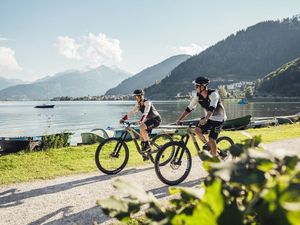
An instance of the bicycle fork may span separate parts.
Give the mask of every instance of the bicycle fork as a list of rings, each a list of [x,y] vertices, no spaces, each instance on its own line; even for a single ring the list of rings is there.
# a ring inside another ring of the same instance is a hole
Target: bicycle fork
[[[199,152],[201,151],[201,150],[197,142],[197,140],[194,134],[191,129],[188,129],[187,132],[192,139],[194,145],[198,153]]]
[[[187,142],[188,144],[189,136],[190,135],[185,135],[184,137],[183,135],[180,141],[181,144],[182,142],[182,146],[178,146],[175,151],[174,159],[172,161],[174,165],[181,165],[183,155],[186,148]],[[182,149],[182,150],[180,149],[181,147]]]
[[[112,153],[111,152],[111,157],[115,157],[117,158],[119,157],[119,153],[121,149],[123,141],[125,141],[127,134],[127,132],[124,132],[121,136],[120,140],[116,145]]]

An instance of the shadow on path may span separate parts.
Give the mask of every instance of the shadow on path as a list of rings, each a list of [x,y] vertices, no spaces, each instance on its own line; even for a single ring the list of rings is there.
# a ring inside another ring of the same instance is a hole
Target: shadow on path
[[[70,214],[70,208],[72,207],[67,207],[60,209],[45,216],[29,224],[30,225],[37,225],[42,223],[46,225],[59,225],[64,224],[68,225],[79,224],[91,224],[95,221],[99,224],[111,219],[103,213],[100,207],[96,206],[91,208],[90,208],[74,214]],[[149,190],[149,191],[146,192],[151,192],[158,198],[163,198],[169,196],[168,188],[171,186],[164,186],[159,188]],[[192,187],[196,185],[199,185],[203,178],[202,179],[198,179],[182,183],[183,184],[181,184],[177,186],[184,187]],[[52,221],[47,223],[46,221],[52,219],[50,218],[60,213],[63,213],[63,218]],[[98,199],[95,198],[95,203]]]
[[[110,218],[106,216],[102,213],[101,208],[96,206],[80,212],[74,214],[70,214],[72,213],[72,207],[68,206],[60,209],[44,216],[41,218],[28,224],[29,225],[38,225],[42,224],[47,225],[62,225],[62,224],[66,225],[83,224],[81,225],[87,224],[92,225],[96,220],[98,223],[102,223],[110,219]],[[61,214],[62,212],[62,218],[47,222],[49,220],[54,216]]]
[[[153,169],[153,167],[147,167],[145,168],[132,168],[124,170],[119,173],[115,175],[102,175],[90,177],[83,179],[76,180],[64,183],[44,187],[31,190],[30,191],[20,192],[16,189],[10,189],[0,193],[0,208],[4,208],[16,206],[22,204],[22,200],[29,198],[34,197],[56,193],[60,192],[80,186],[85,185],[92,184],[90,183],[100,182],[112,179],[119,176],[132,174],[141,172]]]

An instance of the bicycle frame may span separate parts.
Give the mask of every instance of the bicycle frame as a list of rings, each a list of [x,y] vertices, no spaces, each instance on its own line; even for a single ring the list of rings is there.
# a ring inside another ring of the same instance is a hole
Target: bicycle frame
[[[141,155],[145,154],[146,153],[142,152],[140,145],[138,143],[136,136],[140,137],[138,138],[142,138],[142,137],[139,132],[138,132],[131,127],[132,123],[126,122],[124,123],[128,126],[126,126],[124,131],[121,136],[121,137],[122,142],[125,141],[128,134],[130,135],[135,145],[137,150]],[[150,140],[150,146],[151,150],[148,153],[152,154],[157,152],[159,147],[159,146],[154,143]],[[156,148],[157,146],[157,150],[153,150],[152,146],[155,145]],[[120,146],[117,151],[117,154],[120,151],[121,145]],[[117,146],[116,147],[117,149]]]
[[[190,125],[187,127],[187,131],[185,135],[182,135],[180,142],[181,142],[185,147],[181,152],[179,157],[176,161],[176,159],[179,153],[180,147],[178,146],[176,150],[174,159],[175,159],[174,163],[179,163],[181,160],[189,139],[191,138],[194,146],[196,149],[196,150],[198,153],[202,151],[202,150],[199,146],[197,141],[197,137],[196,136],[193,128],[195,128]],[[217,151],[219,152],[218,148]]]
[[[190,138],[191,138],[195,148],[196,148],[197,151],[201,151],[201,149],[198,144],[197,141],[197,139],[194,134],[194,130],[190,124],[189,127],[187,129],[187,133],[181,137],[180,143],[181,142],[186,145],[187,145],[187,143],[189,139]],[[186,139],[186,140],[183,139],[187,138]]]
[[[121,136],[122,143],[124,141],[125,141],[128,134],[130,135],[136,147],[137,150],[141,155],[142,153],[141,149],[137,141],[136,134],[140,139],[141,135],[140,136],[139,132],[138,132],[131,127],[130,128],[131,123],[126,123],[127,126],[126,126],[124,131]],[[117,152],[121,151],[120,150],[121,144],[120,146]]]
[[[188,125],[190,126],[187,129],[187,134],[183,135],[181,138],[180,142],[186,147],[189,139],[191,138],[194,145],[194,146],[198,152],[202,150],[201,149],[198,144],[192,128],[192,125]],[[179,147],[177,147],[177,150],[176,148],[174,159],[176,160],[179,153]],[[185,150],[181,151],[180,155],[177,161],[177,163],[181,161],[184,151]]]

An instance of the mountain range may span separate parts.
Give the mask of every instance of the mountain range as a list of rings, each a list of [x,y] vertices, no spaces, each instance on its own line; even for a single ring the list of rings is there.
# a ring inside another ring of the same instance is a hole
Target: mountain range
[[[115,86],[123,80],[129,77],[131,74],[122,71],[118,69],[114,69],[104,66],[99,67],[91,70],[85,71],[81,71],[75,70],[59,73],[53,76],[49,76],[38,80],[30,84],[22,84],[14,86],[9,87],[0,91],[0,98],[10,100],[44,100],[50,98],[62,96],[68,96],[75,97],[93,95],[101,95],[105,93],[110,87]]]
[[[134,88],[145,88],[146,96],[154,100],[173,99],[179,93],[186,94],[193,89],[192,81],[199,76],[206,76],[212,81],[210,86],[213,88],[221,84],[231,83],[241,81],[254,81],[257,79],[263,79],[261,86],[258,92],[265,93],[274,91],[277,84],[289,83],[293,79],[295,83],[290,87],[297,88],[299,87],[298,73],[294,73],[296,67],[291,67],[289,71],[284,69],[298,63],[294,59],[300,57],[300,16],[293,17],[275,21],[267,21],[256,24],[229,36],[203,51],[199,54],[194,56],[184,55],[173,56],[132,76],[132,75],[126,72],[104,66],[99,67],[88,71],[67,71],[43,78],[30,84],[22,84],[14,85],[13,80],[0,82],[0,99],[17,100],[38,100],[62,96],[77,97],[91,95],[103,95],[130,94]],[[291,91],[286,95],[296,95]]]
[[[24,81],[17,79],[9,79],[1,77],[0,78],[0,90],[4,89],[11,86],[15,86],[16,85],[25,83]]]
[[[164,78],[170,74],[172,70],[176,67],[181,63],[187,60],[190,56],[191,55],[186,55],[182,54],[184,55],[179,55],[173,56],[157,64],[152,66],[145,69],[133,76],[126,79],[119,84],[115,87],[110,89],[106,92],[106,95],[111,95],[130,94],[136,89],[143,89],[154,84],[159,82]]]

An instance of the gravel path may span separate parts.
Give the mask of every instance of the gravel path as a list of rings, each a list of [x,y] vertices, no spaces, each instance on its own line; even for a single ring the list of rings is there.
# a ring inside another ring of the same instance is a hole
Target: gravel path
[[[137,168],[127,168],[119,174],[114,176],[103,175],[99,172],[57,178],[52,180],[39,181],[2,186],[0,186],[0,225],[18,225],[27,224],[31,225],[44,224],[50,225],[67,224],[91,224],[95,221],[106,224],[111,222],[101,211],[96,205],[96,200],[104,198],[114,194],[119,194],[112,187],[111,182],[113,178],[120,177],[125,180],[137,182],[143,186],[145,190],[150,191],[158,198],[163,198],[168,196],[168,187],[161,183],[156,176],[153,165]],[[187,180],[180,186],[193,186],[199,184],[200,180],[205,176],[205,172],[201,167],[200,159],[194,158],[191,172]],[[264,145],[273,149],[287,149],[291,152],[300,151],[300,138],[287,140]]]
[[[99,172],[85,174],[58,178],[52,180],[23,183],[0,187],[0,225],[15,225],[28,224],[32,225],[43,224],[51,225],[64,224],[92,224],[94,220],[101,224],[109,219],[104,215],[96,204],[96,200],[105,198],[113,194],[120,194],[115,191],[111,184],[112,179],[119,177],[128,181],[133,181],[142,185],[145,190],[153,192],[156,197],[161,198],[168,196],[168,187],[159,181],[155,173],[153,165],[137,168],[127,168],[119,174],[114,176],[104,175]],[[205,172],[200,165],[200,161],[195,159],[192,164],[193,166],[191,173],[188,178],[181,186],[193,186],[199,184],[201,178],[205,176]]]

